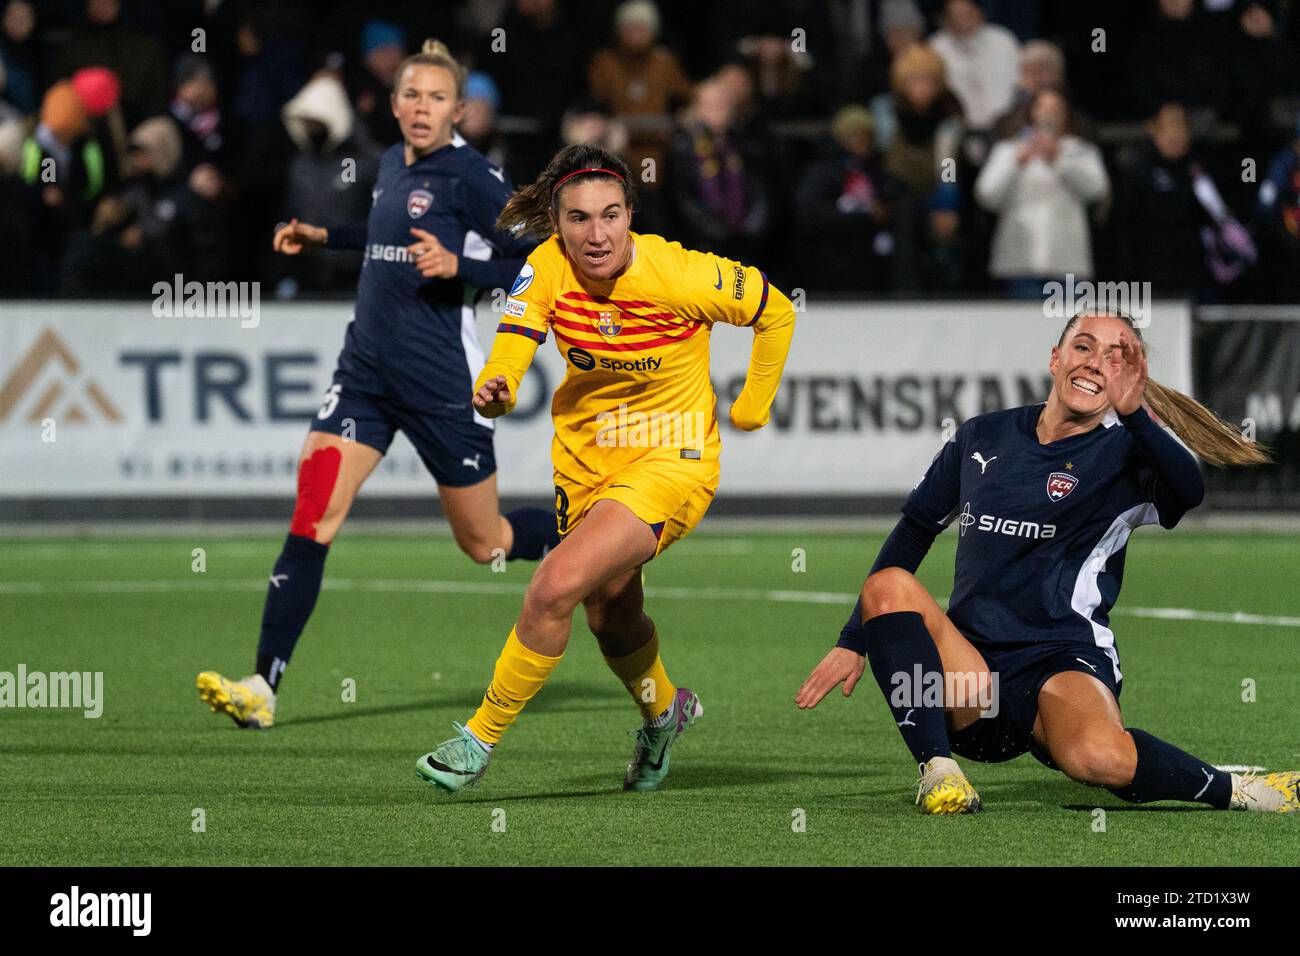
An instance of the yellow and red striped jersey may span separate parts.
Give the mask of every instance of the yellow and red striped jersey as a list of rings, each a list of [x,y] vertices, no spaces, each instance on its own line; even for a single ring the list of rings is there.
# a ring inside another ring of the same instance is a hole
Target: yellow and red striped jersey
[[[656,235],[629,233],[635,251],[630,265],[615,279],[595,283],[576,273],[556,235],[533,250],[513,287],[490,356],[474,387],[497,375],[505,375],[513,397],[536,348],[551,332],[568,368],[551,401],[556,433],[552,451],[556,471],[570,480],[593,486],[625,465],[650,456],[716,463],[720,446],[715,411],[716,398],[709,378],[709,335],[715,322],[753,327],[766,346],[731,414],[740,428],[757,428],[766,422],[793,328],[793,306],[758,270],[721,257],[690,250]]]

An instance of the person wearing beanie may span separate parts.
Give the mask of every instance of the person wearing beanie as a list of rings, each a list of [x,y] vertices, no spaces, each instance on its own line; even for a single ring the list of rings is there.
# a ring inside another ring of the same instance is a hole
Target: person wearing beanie
[[[50,87],[44,97],[36,127],[22,143],[18,174],[25,187],[24,201],[30,205],[35,222],[35,292],[51,292],[55,289],[67,238],[71,231],[88,223],[95,202],[104,190],[108,172],[104,151],[91,131],[90,115],[71,80],[61,80]]]
[[[942,159],[955,157],[962,133],[962,116],[959,104],[946,84],[946,68],[941,57],[927,45],[918,43],[900,52],[891,66],[891,95],[889,105],[889,122],[894,131],[885,153],[885,166],[890,173],[901,180],[918,196],[928,196],[938,183]]]
[[[389,107],[393,78],[406,54],[407,40],[404,31],[395,24],[378,19],[370,19],[363,26],[359,49],[360,60],[350,64],[345,74],[345,81],[355,114],[375,143],[390,143],[400,138],[400,128]]]
[[[823,144],[820,156],[803,169],[793,193],[798,240],[797,247],[802,264],[799,273],[813,290],[886,292],[895,289],[894,264],[900,256],[906,257],[906,249],[899,249],[898,215],[906,201],[906,189],[882,167],[875,144],[875,121],[868,108],[855,104],[842,107],[831,119],[831,140]]]
[[[99,117],[118,105],[121,89],[117,74],[105,67],[96,66],[79,69],[70,80],[90,118]]]
[[[465,90],[465,106],[461,120],[457,125],[457,130],[469,144],[480,152],[493,164],[511,171],[508,155],[508,142],[497,133],[497,115],[501,105],[501,94],[491,76],[484,72],[477,71],[468,73]]]

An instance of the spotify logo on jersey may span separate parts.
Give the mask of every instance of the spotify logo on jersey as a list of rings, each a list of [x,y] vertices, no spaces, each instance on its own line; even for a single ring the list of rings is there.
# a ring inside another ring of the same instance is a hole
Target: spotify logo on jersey
[[[574,347],[569,349],[567,356],[568,360],[576,367],[581,370],[590,370],[594,368],[596,363],[594,357],[588,352],[582,349]]]

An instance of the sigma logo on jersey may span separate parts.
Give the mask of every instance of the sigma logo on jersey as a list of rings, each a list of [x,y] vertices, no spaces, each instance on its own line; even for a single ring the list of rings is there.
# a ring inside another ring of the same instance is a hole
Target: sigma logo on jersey
[[[602,311],[598,313],[596,324],[601,335],[607,337],[616,337],[622,331],[623,325],[619,312],[610,311]]]
[[[432,204],[433,196],[429,191],[422,189],[415,189],[408,195],[407,206],[408,215],[414,219],[419,219],[426,213]]]
[[[584,371],[592,370],[599,364],[601,369],[609,371],[657,371],[662,364],[662,358],[650,357],[633,360],[602,358],[598,360],[589,352],[581,348],[573,347],[568,350],[566,355],[570,363],[577,368]]]
[[[1008,519],[986,514],[976,516],[971,511],[970,501],[967,501],[957,519],[960,537],[964,537],[968,528],[975,526],[977,530],[1010,536],[1037,540],[1053,538],[1057,530],[1055,524],[1046,524],[1025,520]]]
[[[365,249],[364,259],[394,262],[411,262],[408,248],[403,246],[372,244]]]
[[[1078,478],[1070,474],[1061,472],[1053,472],[1048,476],[1046,488],[1049,498],[1053,501],[1057,501],[1069,495],[1078,484]]]
[[[526,263],[511,287],[510,296],[518,296],[529,287],[535,275],[533,265]]]

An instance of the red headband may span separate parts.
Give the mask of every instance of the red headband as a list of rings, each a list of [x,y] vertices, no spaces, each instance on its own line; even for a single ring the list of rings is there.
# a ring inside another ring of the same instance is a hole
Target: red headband
[[[621,182],[625,182],[624,177],[616,171],[605,168],[584,168],[572,172],[562,177],[558,180],[553,188],[553,195],[568,180],[576,176],[589,173],[604,173],[615,177]]]

